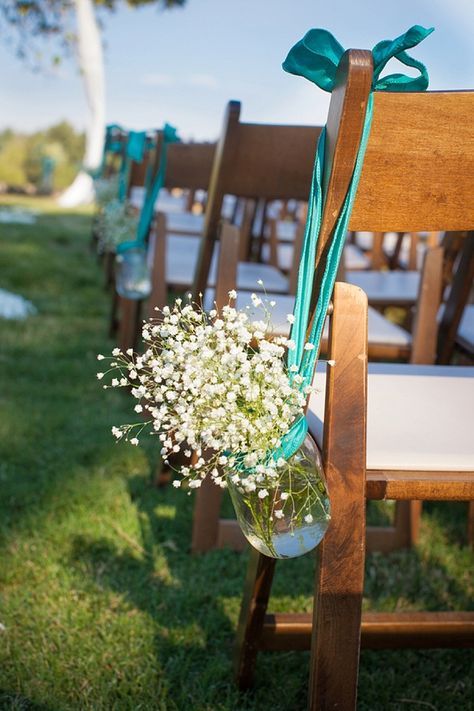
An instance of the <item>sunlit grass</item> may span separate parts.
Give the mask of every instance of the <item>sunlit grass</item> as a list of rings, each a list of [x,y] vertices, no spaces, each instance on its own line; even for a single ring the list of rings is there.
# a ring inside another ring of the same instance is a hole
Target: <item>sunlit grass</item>
[[[42,711],[84,710],[257,710],[286,711],[305,707],[309,655],[297,653],[260,654],[254,691],[238,695],[232,680],[232,649],[248,555],[217,550],[201,558],[189,555],[193,499],[172,488],[157,490],[150,483],[157,452],[149,445],[145,451],[113,442],[109,427],[130,419],[131,406],[124,393],[102,390],[95,377],[97,352],[108,352],[113,344],[105,337],[109,301],[103,289],[101,271],[89,249],[90,210],[71,213],[58,210],[53,201],[30,198],[21,202],[42,212],[35,226],[3,225],[0,241],[0,285],[32,300],[40,312],[24,322],[0,321],[0,622],[7,628],[0,635],[0,708]],[[472,556],[466,545],[466,505],[428,504],[424,510],[420,547],[386,556],[372,555],[367,562],[365,609],[464,609],[472,602]],[[362,652],[359,692],[359,709],[468,709],[472,698],[471,656],[464,650],[409,652]],[[277,565],[272,610],[311,610],[314,567],[311,556]],[[377,523],[391,519],[391,508],[377,506],[370,514]]]

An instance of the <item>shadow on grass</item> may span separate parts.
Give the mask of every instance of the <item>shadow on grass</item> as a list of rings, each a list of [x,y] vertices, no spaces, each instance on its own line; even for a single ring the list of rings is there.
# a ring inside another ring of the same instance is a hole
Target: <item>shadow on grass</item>
[[[22,695],[4,690],[0,689],[0,708],[4,711],[55,711],[53,707],[45,704],[34,702]]]

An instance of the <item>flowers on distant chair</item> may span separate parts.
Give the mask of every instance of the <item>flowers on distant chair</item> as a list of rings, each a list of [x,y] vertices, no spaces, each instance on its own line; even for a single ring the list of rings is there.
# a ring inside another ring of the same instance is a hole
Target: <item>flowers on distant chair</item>
[[[106,203],[99,215],[98,224],[99,249],[103,251],[115,251],[116,247],[121,243],[134,240],[136,235],[139,218],[139,213],[126,203],[115,198]]]
[[[94,181],[95,201],[99,209],[100,210],[117,197],[119,188],[119,174],[106,178],[98,178]]]
[[[177,299],[172,308],[166,307],[143,326],[144,353],[136,356],[130,349],[125,355],[115,348],[107,374],[112,373],[111,384],[103,387],[129,387],[137,402],[134,409],[143,418],[140,422],[112,428],[116,439],[124,438],[137,446],[146,427],[158,436],[165,464],[171,455],[181,453],[186,463],[179,469],[182,477],[173,481],[176,487],[199,488],[206,476],[221,488],[229,485],[241,525],[249,540],[266,554],[285,557],[302,553],[288,553],[288,543],[280,553],[277,544],[278,532],[293,536],[291,548],[295,549],[295,532],[301,537],[301,529],[325,528],[329,519],[327,494],[321,478],[320,462],[309,462],[306,447],[304,457],[300,450],[288,461],[280,454],[281,440],[295,421],[302,416],[311,385],[301,390],[302,377],[295,370],[289,373],[285,361],[286,352],[295,345],[286,338],[271,338],[270,310],[264,305],[264,319],[254,320],[249,310],[239,312],[232,305],[236,292],[230,292],[229,304],[220,311],[213,309],[208,313],[190,300]],[[252,294],[254,308],[262,305],[261,299]],[[317,464],[317,478],[308,474]],[[238,510],[241,501],[246,513]]]

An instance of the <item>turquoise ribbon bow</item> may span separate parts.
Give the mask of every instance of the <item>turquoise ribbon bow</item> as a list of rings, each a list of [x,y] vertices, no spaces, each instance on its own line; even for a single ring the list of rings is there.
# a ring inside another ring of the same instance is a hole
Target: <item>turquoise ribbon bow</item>
[[[136,237],[134,240],[129,241],[122,243],[117,246],[117,253],[122,253],[130,249],[143,247],[146,241],[153,217],[154,211],[154,207],[160,191],[164,184],[166,172],[167,156],[167,149],[169,144],[180,141],[176,128],[166,123],[162,132],[162,138],[161,151],[159,165],[156,176],[153,182],[150,181],[150,172],[148,172],[146,184],[145,199],[140,214]]]
[[[370,132],[373,108],[373,93],[369,97],[361,141],[352,178],[331,243],[317,301],[312,329],[307,342],[314,347],[305,351],[305,340],[309,321],[314,272],[315,258],[325,196],[323,192],[322,171],[324,163],[326,128],[321,133],[317,149],[308,205],[308,214],[299,269],[297,290],[294,309],[294,321],[290,336],[295,345],[294,349],[288,351],[289,378],[293,380],[296,375],[302,376],[301,390],[311,384],[314,375],[322,332],[342,253]],[[394,40],[382,40],[372,50],[374,66],[372,91],[424,91],[428,86],[428,74],[425,66],[407,54],[406,50],[417,45],[433,32],[433,28],[427,29],[416,25]],[[322,29],[311,29],[290,51],[283,65],[285,71],[305,77],[324,90],[329,92],[333,90],[338,65],[345,51],[331,33]],[[270,454],[275,459],[282,457],[289,459],[302,444],[308,429],[305,416],[297,420],[282,439],[280,447]],[[421,75],[414,78],[401,74],[393,74],[380,78],[381,73],[389,60],[394,57],[406,65],[417,69]],[[290,369],[296,365],[295,373]]]
[[[118,199],[123,203],[127,194],[127,190],[129,179],[129,175],[132,161],[139,162],[143,160],[144,153],[147,142],[147,135],[145,131],[140,132],[130,131],[128,134],[125,152],[125,156],[121,166],[119,178]]]

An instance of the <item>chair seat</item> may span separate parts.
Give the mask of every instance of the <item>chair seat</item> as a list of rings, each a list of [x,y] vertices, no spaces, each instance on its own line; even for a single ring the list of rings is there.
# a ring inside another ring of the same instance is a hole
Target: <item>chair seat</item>
[[[166,261],[166,280],[169,285],[184,289],[188,288],[192,285],[199,251],[201,237],[167,234]],[[288,290],[288,280],[280,271],[270,265],[246,262],[240,262],[237,268],[237,288],[244,291],[254,291],[261,290],[257,282],[261,278],[266,289],[272,292],[284,292]],[[216,281],[217,263],[219,244],[216,245],[210,270],[208,284],[213,287]]]
[[[471,353],[474,353],[474,304],[470,304],[465,307],[456,338],[456,340],[460,345]]]
[[[370,260],[364,253],[364,252],[355,245],[348,243],[344,249],[344,260],[345,268],[349,270],[368,270],[371,264]]]
[[[155,210],[159,210],[166,213],[183,213],[186,209],[186,195],[174,196],[166,190],[161,190],[155,206]],[[128,200],[129,204],[136,209],[141,209],[143,205],[145,194],[145,188],[142,186],[132,186]]]
[[[420,278],[420,273],[415,271],[346,271],[346,281],[359,287],[367,294],[369,304],[377,306],[387,306],[394,305],[407,306],[415,304],[417,300]]]
[[[204,215],[199,215],[188,212],[180,212],[168,211],[162,210],[166,212],[167,228],[171,233],[178,233],[196,235],[201,235],[204,224]],[[158,203],[159,210],[161,208]]]
[[[369,306],[368,313],[368,324],[369,346],[374,347],[382,345],[388,345],[409,351],[411,344],[411,334],[387,319],[374,309]],[[293,313],[294,301],[294,296],[271,293],[267,293],[266,300],[275,301],[275,305],[271,310],[274,334],[278,336],[289,336],[290,326],[286,316]],[[236,301],[236,309],[243,310],[249,305],[259,321],[264,313],[254,309],[249,298],[248,294],[238,293]],[[204,300],[204,308],[211,309],[214,301],[214,289],[207,289]],[[328,334],[327,323],[323,333],[323,340],[327,340]]]
[[[373,363],[369,365],[368,388],[367,455],[367,469],[380,471],[462,472],[474,472],[473,404],[474,400],[474,367],[450,366],[435,366]],[[311,395],[308,412],[309,428],[319,445],[322,446],[325,396],[326,364],[320,362],[314,381],[317,392]]]
[[[346,268],[351,270],[368,269],[370,265],[370,261],[360,249],[348,243],[344,249],[344,257]],[[294,250],[291,244],[284,243],[278,245],[278,265],[281,270],[288,272],[292,269]],[[264,244],[262,250],[262,258],[264,262],[270,261],[270,244]]]
[[[373,247],[373,232],[357,232],[355,238],[355,243],[358,247],[364,251],[371,251]],[[395,233],[390,232],[385,234],[383,242],[384,242],[384,249],[391,253],[394,249],[396,245],[399,236]]]

